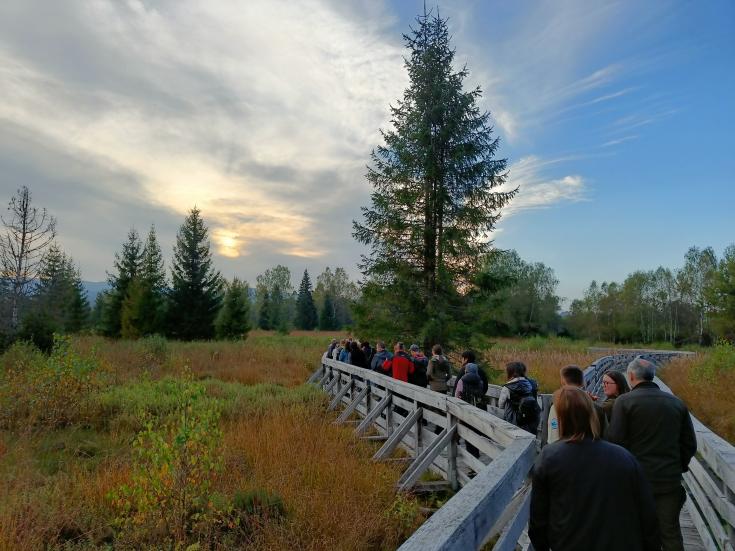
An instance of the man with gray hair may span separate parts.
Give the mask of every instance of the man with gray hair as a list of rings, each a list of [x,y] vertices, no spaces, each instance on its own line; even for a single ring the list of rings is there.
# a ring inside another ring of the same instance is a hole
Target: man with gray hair
[[[652,362],[639,357],[628,364],[626,375],[632,390],[616,399],[607,438],[629,450],[640,463],[653,492],[664,551],[684,551],[683,542],[679,520],[680,511],[687,497],[682,484],[682,473],[688,471],[688,465],[697,450],[696,438],[691,419],[686,406],[680,399],[662,390],[653,381],[656,369]]]

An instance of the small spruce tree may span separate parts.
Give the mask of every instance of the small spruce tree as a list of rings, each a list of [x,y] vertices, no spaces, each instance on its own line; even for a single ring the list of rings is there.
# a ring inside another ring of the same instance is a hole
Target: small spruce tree
[[[269,330],[273,327],[271,325],[270,314],[271,310],[270,295],[267,290],[263,293],[263,298],[261,303],[260,310],[258,316],[258,327],[263,330]]]
[[[320,314],[319,323],[320,330],[333,330],[338,329],[334,303],[331,294],[327,293],[324,298],[324,303]]]
[[[245,339],[250,329],[249,318],[249,306],[248,285],[241,282],[235,277],[227,287],[222,306],[215,322],[216,337],[222,339]]]
[[[120,336],[123,304],[128,296],[129,287],[140,271],[142,259],[142,244],[138,232],[132,227],[128,233],[128,237],[120,252],[115,254],[115,273],[107,275],[110,288],[109,298],[105,303],[105,310],[102,317],[103,332],[107,335],[115,337]]]

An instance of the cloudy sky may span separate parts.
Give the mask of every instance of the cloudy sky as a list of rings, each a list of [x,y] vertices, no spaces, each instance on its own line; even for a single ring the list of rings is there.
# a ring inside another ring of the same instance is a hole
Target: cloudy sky
[[[197,204],[209,225],[218,266],[226,277],[237,275],[253,282],[257,274],[279,262],[290,267],[296,280],[304,267],[317,274],[326,266],[344,265],[354,276],[361,249],[351,238],[351,223],[370,196],[364,168],[388,118],[388,108],[406,87],[402,36],[424,4],[414,0],[252,0],[242,1],[156,0],[5,0],[0,3],[0,199],[5,203],[20,185],[29,185],[36,204],[47,207],[58,219],[60,244],[80,263],[85,280],[102,281],[131,225],[143,233],[154,223],[166,254],[188,209]],[[521,190],[493,238],[499,247],[517,249],[525,259],[544,262],[556,270],[562,296],[576,298],[591,280],[619,280],[635,268],[677,267],[689,245],[713,245],[718,252],[735,240],[735,139],[735,4],[727,0],[700,2],[558,0],[552,2],[456,0],[439,5],[441,16],[448,16],[458,61],[469,68],[468,87],[480,86],[510,166],[510,178]]]

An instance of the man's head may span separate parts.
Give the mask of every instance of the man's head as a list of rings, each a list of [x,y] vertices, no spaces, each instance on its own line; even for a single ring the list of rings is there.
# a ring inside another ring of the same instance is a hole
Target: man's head
[[[476,359],[474,352],[470,350],[467,350],[462,353],[462,361],[463,365],[470,363],[475,363]]]
[[[435,355],[439,356],[443,355],[443,350],[441,346],[442,345],[436,344],[432,347],[432,353]]]
[[[394,350],[396,353],[401,352],[405,352],[405,346],[403,342],[397,342],[395,345]]]
[[[384,351],[385,349],[385,345],[384,341],[378,341],[376,345],[377,350],[380,351]]]
[[[524,377],[527,370],[525,364],[519,361],[514,361],[506,364],[506,376],[508,380],[510,380],[519,377]]]
[[[569,385],[580,388],[584,388],[584,373],[582,369],[575,365],[568,365],[561,369],[560,373],[562,386]]]
[[[650,382],[654,380],[656,369],[655,365],[651,362],[639,357],[631,361],[627,367],[626,374],[631,388],[642,382]]]
[[[418,345],[416,344],[412,344],[410,347],[410,351],[412,356],[413,356],[417,355],[420,351],[420,349]]]

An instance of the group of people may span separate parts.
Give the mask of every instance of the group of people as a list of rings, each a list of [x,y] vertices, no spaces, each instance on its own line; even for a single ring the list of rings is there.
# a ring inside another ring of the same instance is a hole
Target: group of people
[[[553,394],[553,405],[549,415],[549,445],[544,447],[534,467],[529,528],[529,536],[536,550],[648,550],[681,551],[685,549],[678,518],[686,497],[681,478],[696,450],[696,438],[688,410],[680,399],[661,390],[654,381],[655,364],[638,357],[627,366],[626,375],[611,370],[603,375],[603,389],[607,399],[600,406],[585,389],[582,370],[574,365],[561,369],[561,387]]]
[[[374,349],[369,342],[346,339],[339,341],[334,339],[327,350],[327,356],[342,362],[388,375],[398,380],[446,394],[449,390],[449,383],[454,371],[449,359],[445,356],[441,345],[433,345],[430,358],[426,356],[416,343],[407,348],[403,342],[396,342],[392,353],[388,351],[384,342],[378,341]],[[462,353],[462,364],[457,373],[454,395],[479,407],[483,407],[489,385],[487,374],[477,366],[475,354],[469,350]]]
[[[561,386],[554,394],[548,417],[547,442],[533,468],[529,536],[536,551],[557,550],[649,550],[680,551],[684,549],[679,517],[686,498],[682,477],[696,451],[696,438],[688,410],[680,399],[660,389],[654,381],[656,368],[652,362],[639,357],[628,364],[626,372],[608,371],[603,376],[604,402],[586,391],[583,369],[572,365],[561,368]],[[406,350],[403,343],[396,343],[392,354],[380,341],[373,350],[370,344],[345,339],[341,342],[333,341],[328,350],[329,357],[391,376],[400,380],[447,394],[453,370],[440,345],[433,346],[431,357],[426,357],[415,343]],[[498,403],[506,420],[536,435],[539,423],[538,385],[527,373],[527,368],[521,361],[506,364],[506,381],[501,390]],[[479,369],[473,351],[465,351],[453,390],[454,396],[485,409],[488,380],[483,370]]]

